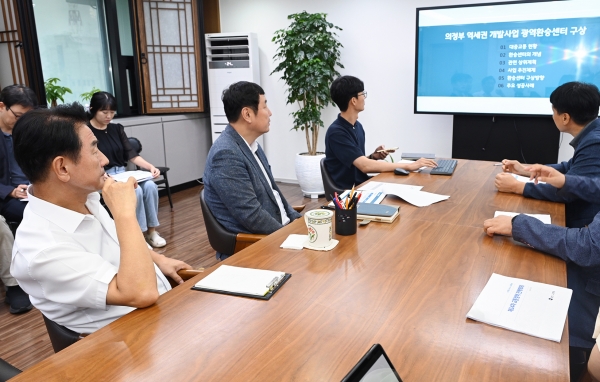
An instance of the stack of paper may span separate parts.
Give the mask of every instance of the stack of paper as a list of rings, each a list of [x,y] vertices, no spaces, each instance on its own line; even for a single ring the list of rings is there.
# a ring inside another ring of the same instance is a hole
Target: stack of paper
[[[446,195],[442,195],[421,191],[422,186],[418,186],[381,182],[371,181],[359,190],[379,191],[389,195],[394,195],[418,207],[424,207],[440,201],[447,200],[450,196]],[[363,200],[362,196],[360,202],[364,201]]]
[[[551,216],[548,214],[524,214],[533,217],[541,221],[545,224],[551,224]],[[494,217],[501,216],[509,216],[513,217],[520,214],[516,212],[496,211],[494,215]]]
[[[281,272],[265,270],[246,268],[225,265],[221,265],[218,269],[197,283],[196,282],[195,287],[214,291],[234,293],[256,296],[264,296],[285,277],[285,273]]]
[[[135,171],[126,171],[122,173],[116,174],[111,176],[115,181],[120,182],[126,182],[130,177],[134,177],[138,183],[148,180],[153,178],[152,174],[148,171],[137,170]]]
[[[572,293],[570,289],[526,280],[502,276],[494,273],[491,277],[472,307],[467,314],[467,318],[514,331],[554,341],[560,342]]]

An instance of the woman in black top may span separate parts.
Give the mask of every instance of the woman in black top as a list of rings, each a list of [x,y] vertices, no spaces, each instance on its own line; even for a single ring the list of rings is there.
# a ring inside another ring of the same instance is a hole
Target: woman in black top
[[[142,158],[131,146],[121,124],[110,123],[115,116],[116,102],[114,96],[106,92],[98,92],[93,94],[90,101],[89,114],[90,118],[89,126],[97,139],[99,150],[108,158],[109,162],[105,169],[108,175],[113,175],[126,171],[125,167],[129,161],[140,167],[150,171],[154,178],[160,175],[160,171],[154,166]],[[142,181],[136,189],[137,202],[136,213],[138,222],[148,243],[154,247],[162,247],[166,245],[166,241],[157,233],[156,228],[159,224],[158,219],[158,190],[156,184],[152,181]]]

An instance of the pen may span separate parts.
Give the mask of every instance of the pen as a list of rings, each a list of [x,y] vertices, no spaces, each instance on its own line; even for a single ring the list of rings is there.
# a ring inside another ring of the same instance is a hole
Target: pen
[[[500,163],[495,163],[494,166],[501,166],[504,164]]]

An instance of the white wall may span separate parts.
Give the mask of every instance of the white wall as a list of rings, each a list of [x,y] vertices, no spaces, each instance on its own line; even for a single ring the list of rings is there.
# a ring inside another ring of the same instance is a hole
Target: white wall
[[[339,34],[339,41],[343,44],[341,62],[346,67],[339,72],[356,76],[365,81],[365,89],[368,93],[365,111],[359,115],[366,132],[366,151],[371,152],[377,145],[384,144],[388,147],[399,147],[399,151],[422,152],[432,152],[441,157],[450,157],[452,142],[452,116],[413,114],[415,51],[416,8],[445,5],[487,2],[480,0],[304,0],[220,0],[221,32],[256,32],[258,36],[261,71],[261,84],[265,91],[273,115],[271,119],[271,131],[265,135],[264,147],[276,179],[295,182],[294,160],[295,154],[306,150],[304,133],[289,131],[293,123],[289,113],[297,109],[293,106],[285,104],[285,87],[278,74],[269,75],[276,65],[272,59],[277,49],[271,41],[275,31],[289,26],[287,15],[304,11],[327,13],[329,21],[343,29]],[[324,110],[322,117],[326,127],[336,118],[337,108],[330,107]],[[568,158],[573,154],[568,143],[572,137],[566,134],[562,140],[561,157]],[[324,150],[325,129],[320,129],[319,150]]]

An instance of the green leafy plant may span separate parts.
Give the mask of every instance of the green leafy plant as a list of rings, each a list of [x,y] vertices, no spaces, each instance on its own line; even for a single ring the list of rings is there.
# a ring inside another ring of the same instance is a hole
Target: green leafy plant
[[[85,92],[80,95],[81,98],[84,103],[90,101],[94,93],[100,92],[102,90],[95,88],[97,87],[93,87],[89,92]]]
[[[329,92],[329,87],[331,83],[339,74],[335,67],[344,68],[339,61],[341,44],[336,38],[335,30],[343,30],[326,20],[326,14],[322,13],[312,14],[305,12],[289,15],[288,19],[292,21],[288,28],[276,31],[272,41],[279,45],[274,59],[280,62],[271,74],[282,72],[282,78],[288,87],[287,104],[299,103],[299,110],[290,114],[294,116],[294,125],[292,129],[305,131],[308,155],[316,155],[319,127],[324,126],[320,116],[323,108],[332,103]]]
[[[51,103],[51,107],[56,107],[59,99],[64,103],[64,99],[63,96],[67,93],[72,94],[72,92],[69,88],[57,85],[57,83],[61,80],[57,78],[48,78],[44,83],[45,88],[46,92],[46,96],[47,100]]]

